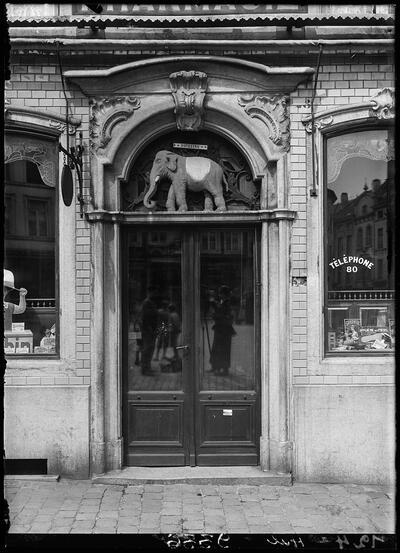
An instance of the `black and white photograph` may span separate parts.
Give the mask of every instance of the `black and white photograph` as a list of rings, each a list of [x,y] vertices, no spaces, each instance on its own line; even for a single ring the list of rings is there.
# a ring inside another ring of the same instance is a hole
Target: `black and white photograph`
[[[96,551],[131,550],[189,550],[360,549],[395,550],[395,295],[396,269],[394,3],[177,4],[12,2],[3,5],[4,150],[3,287],[4,521],[7,547],[65,551],[96,538]]]

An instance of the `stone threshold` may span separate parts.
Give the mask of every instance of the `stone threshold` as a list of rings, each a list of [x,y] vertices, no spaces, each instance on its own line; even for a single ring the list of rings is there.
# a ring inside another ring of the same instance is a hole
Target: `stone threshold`
[[[19,480],[34,481],[39,481],[54,482],[59,480],[60,476],[58,475],[46,475],[25,474],[21,475],[5,475],[4,478],[5,481]]]
[[[91,482],[101,484],[139,485],[146,484],[193,484],[205,485],[210,484],[233,485],[260,485],[291,486],[293,482],[292,475],[288,473],[282,473],[271,471],[262,471],[258,466],[241,466],[191,467],[187,466],[179,467],[137,467],[127,467],[120,470],[111,471],[101,475],[94,476]]]

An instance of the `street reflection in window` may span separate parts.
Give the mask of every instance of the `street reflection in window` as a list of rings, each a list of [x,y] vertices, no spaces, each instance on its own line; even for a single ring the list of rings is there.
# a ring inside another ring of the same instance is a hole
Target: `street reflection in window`
[[[161,230],[149,232],[132,230],[129,234],[128,284],[129,288],[128,339],[128,390],[182,390],[182,359],[178,349],[181,333],[181,238],[179,232]]]
[[[327,351],[350,354],[393,351],[395,343],[394,302],[394,241],[393,237],[394,219],[394,145],[392,133],[387,130],[353,132],[327,139],[327,195],[326,199],[327,260],[328,281],[327,300],[328,307],[326,323],[327,339]]]
[[[231,230],[202,232],[200,291],[201,299],[200,373],[202,389],[215,390],[230,390],[251,389],[254,385],[254,288],[253,265],[253,235],[251,231]]]

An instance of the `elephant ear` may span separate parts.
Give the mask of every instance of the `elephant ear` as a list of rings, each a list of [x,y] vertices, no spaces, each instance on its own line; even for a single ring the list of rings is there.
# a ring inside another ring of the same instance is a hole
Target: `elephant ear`
[[[177,169],[177,162],[178,156],[175,154],[171,153],[167,155],[167,167],[171,172],[175,172]]]

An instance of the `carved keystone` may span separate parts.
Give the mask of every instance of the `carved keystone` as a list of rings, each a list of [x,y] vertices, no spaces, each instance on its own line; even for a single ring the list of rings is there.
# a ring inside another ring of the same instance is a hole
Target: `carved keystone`
[[[178,130],[193,131],[197,131],[202,127],[204,111],[203,105],[207,86],[207,73],[196,71],[180,71],[169,74],[170,85],[175,104],[175,109],[176,121]]]

